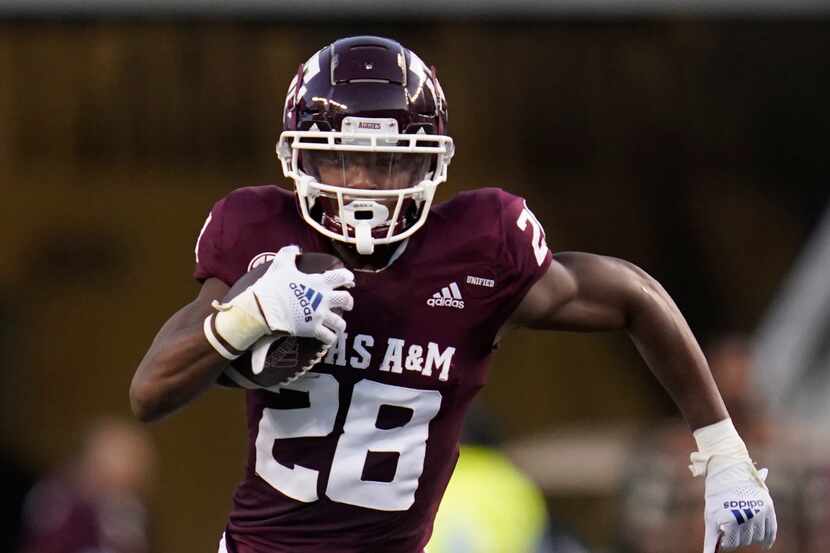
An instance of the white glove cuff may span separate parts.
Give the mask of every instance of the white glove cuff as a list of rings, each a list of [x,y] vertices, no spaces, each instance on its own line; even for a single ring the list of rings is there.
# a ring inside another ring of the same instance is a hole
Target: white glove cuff
[[[204,332],[207,339],[218,353],[227,359],[232,360],[237,358],[260,338],[271,332],[262,315],[252,290],[248,289],[224,305],[215,300],[212,305],[218,311],[205,319]]]
[[[694,477],[706,474],[709,462],[714,456],[725,457],[738,461],[747,461],[751,463],[746,446],[738,434],[730,418],[726,418],[716,423],[695,430],[693,434],[699,450],[690,455],[691,464],[689,467]]]
[[[219,336],[215,328],[215,314],[212,314],[205,318],[203,325],[203,331],[207,340],[216,351],[224,358],[231,361],[236,359],[241,356],[242,353],[237,351]]]

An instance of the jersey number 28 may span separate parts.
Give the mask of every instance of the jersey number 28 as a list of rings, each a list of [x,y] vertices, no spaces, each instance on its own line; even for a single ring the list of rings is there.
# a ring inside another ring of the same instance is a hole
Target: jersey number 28
[[[429,423],[439,411],[442,399],[440,392],[433,390],[419,390],[390,385],[362,379],[354,386],[343,429],[334,453],[325,494],[332,501],[384,511],[403,511],[412,505],[424,464]],[[316,373],[285,387],[289,389],[308,393],[309,406],[295,409],[264,409],[260,420],[256,442],[256,473],[270,485],[287,496],[302,502],[317,502],[319,471],[295,464],[291,468],[274,459],[275,440],[292,438],[325,437],[333,432],[338,411],[339,382],[330,374]],[[369,481],[361,479],[369,451],[398,453],[394,478],[388,482]],[[378,428],[380,409],[387,405],[411,410],[411,417],[404,425],[391,428]]]

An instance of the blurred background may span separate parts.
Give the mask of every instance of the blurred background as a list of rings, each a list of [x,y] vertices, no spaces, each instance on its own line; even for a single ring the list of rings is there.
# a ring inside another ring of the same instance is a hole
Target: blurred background
[[[0,3],[0,250],[0,456],[6,505],[19,515],[5,519],[3,551],[70,553],[69,537],[88,532],[113,553],[214,551],[246,456],[243,393],[218,389],[161,423],[139,428],[131,422],[127,391],[134,369],[163,321],[198,292],[192,274],[194,241],[213,202],[237,186],[284,182],[274,153],[286,88],[298,65],[321,47],[346,34],[376,34],[396,38],[436,67],[450,106],[450,131],[458,150],[439,198],[476,187],[499,186],[524,196],[544,225],[553,250],[585,250],[629,259],[657,277],[674,297],[705,348],[731,411],[756,460],[769,467],[781,525],[777,552],[826,552],[830,474],[830,220],[823,219],[829,196],[827,140],[830,135],[830,3],[795,0],[657,1],[640,0],[351,2],[324,1],[170,2],[6,0]],[[479,407],[499,423],[500,439],[484,441],[516,470],[521,499],[541,514],[535,528],[550,551],[690,553],[702,545],[702,484],[685,469],[694,442],[624,334],[590,335],[521,332],[507,339],[495,358]]]

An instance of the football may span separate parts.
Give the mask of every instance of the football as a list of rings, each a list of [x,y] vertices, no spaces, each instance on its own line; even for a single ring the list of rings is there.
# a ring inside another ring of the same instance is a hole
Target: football
[[[217,380],[217,384],[228,387],[270,387],[288,383],[301,376],[324,357],[328,349],[326,345],[315,338],[273,334],[262,338],[251,347],[249,351],[233,361]],[[296,258],[297,268],[307,274],[320,273],[345,266],[340,259],[330,254],[310,252],[301,254]],[[256,266],[237,280],[222,300],[228,301],[246,289],[265,273],[271,262],[267,261]],[[261,368],[261,372],[255,373],[254,367]]]

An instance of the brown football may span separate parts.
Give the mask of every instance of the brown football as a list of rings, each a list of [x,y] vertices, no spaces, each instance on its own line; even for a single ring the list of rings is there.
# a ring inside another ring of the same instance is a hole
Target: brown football
[[[269,387],[290,382],[322,359],[327,349],[325,345],[315,338],[305,338],[275,334],[262,338],[240,357],[233,361],[217,380],[218,385],[232,387]],[[306,274],[319,273],[345,266],[340,259],[330,254],[312,252],[301,254],[297,258],[297,268]],[[237,280],[222,300],[228,301],[243,291],[265,273],[271,262],[267,261],[256,266]],[[259,374],[254,374],[253,364],[264,367]]]

